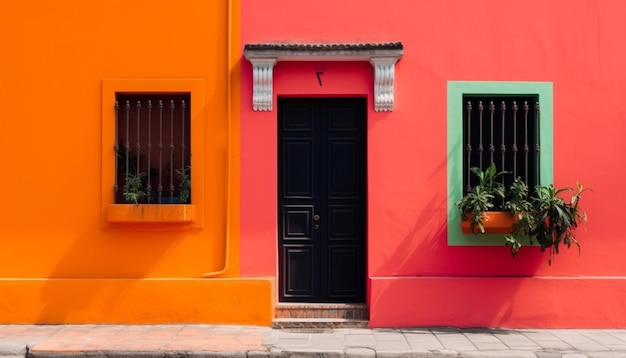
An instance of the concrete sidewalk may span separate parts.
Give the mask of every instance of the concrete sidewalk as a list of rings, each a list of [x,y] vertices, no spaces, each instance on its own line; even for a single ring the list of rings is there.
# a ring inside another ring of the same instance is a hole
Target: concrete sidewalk
[[[561,329],[557,330],[529,329],[518,330],[500,329],[464,329],[448,328],[380,329],[278,330],[265,327],[243,326],[189,325],[0,325],[0,358],[9,357],[205,357],[437,357],[516,357],[532,358],[626,357],[626,330]]]

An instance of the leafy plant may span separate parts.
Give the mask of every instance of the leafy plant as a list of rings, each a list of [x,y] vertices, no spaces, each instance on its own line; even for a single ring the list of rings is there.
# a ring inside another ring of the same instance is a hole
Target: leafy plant
[[[191,185],[191,180],[190,173],[191,169],[189,165],[184,169],[175,169],[179,179],[179,185],[178,189],[179,195],[179,201],[182,203],[187,203],[190,197]]]
[[[144,172],[135,174],[130,173],[126,175],[123,194],[125,201],[129,203],[133,203],[138,204],[142,200],[147,197],[147,193],[143,189],[144,185],[143,180],[146,175]]]
[[[456,204],[461,213],[462,219],[470,222],[471,232],[485,234],[485,228],[483,224],[483,213],[487,211],[505,211],[516,217],[510,229],[510,233],[504,236],[505,244],[510,247],[510,252],[513,257],[517,256],[525,238],[529,243],[539,245],[542,251],[549,251],[548,263],[551,265],[554,254],[558,254],[562,244],[569,249],[572,245],[576,245],[580,254],[580,244],[575,235],[575,229],[581,224],[587,223],[587,215],[579,205],[582,193],[588,191],[578,182],[576,189],[568,187],[556,189],[553,185],[537,185],[531,196],[528,185],[519,177],[514,180],[506,192],[504,186],[498,179],[507,171],[498,171],[492,162],[483,172],[480,168],[471,168],[471,172],[478,178],[478,183],[460,200]],[[563,197],[568,192],[572,193],[570,200],[566,201]]]
[[[516,239],[517,236],[529,236],[530,230],[534,225],[533,205],[528,197],[529,193],[528,185],[519,177],[515,178],[509,189],[507,196],[507,200],[503,206],[504,210],[517,217],[511,228],[511,234],[505,235],[505,241],[506,245],[511,246],[510,251],[512,256],[516,258],[521,246],[521,242]]]
[[[482,212],[489,211],[495,209],[495,200],[504,200],[505,196],[505,189],[503,184],[497,180],[503,175],[509,172],[503,171],[498,172],[493,161],[484,171],[477,167],[470,168],[471,172],[477,177],[479,182],[460,200],[456,204],[461,214],[463,220],[469,220],[472,233],[476,233],[476,228],[481,233],[485,233],[485,229],[483,223]]]
[[[535,195],[531,198],[532,210],[526,214],[527,219],[519,222],[517,227],[512,234],[505,236],[506,244],[511,246],[511,253],[515,258],[522,244],[517,237],[527,237],[530,243],[536,242],[543,251],[549,250],[548,262],[551,266],[553,254],[558,254],[562,243],[569,249],[574,243],[580,252],[580,244],[575,235],[575,229],[581,224],[587,223],[587,215],[579,204],[583,192],[590,189],[583,188],[582,184],[578,183],[576,190],[570,187],[556,189],[552,184],[544,186],[539,185],[535,187]],[[565,192],[572,192],[571,198],[568,203],[562,196]]]

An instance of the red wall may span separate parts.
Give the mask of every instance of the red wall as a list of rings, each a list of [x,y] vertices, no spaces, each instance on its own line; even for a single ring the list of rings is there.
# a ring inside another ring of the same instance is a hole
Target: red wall
[[[405,51],[396,67],[394,112],[373,112],[373,70],[369,63],[279,63],[274,69],[274,95],[320,96],[361,95],[368,96],[368,267],[371,326],[419,326],[430,325],[538,327],[626,327],[626,262],[622,257],[626,249],[625,235],[615,223],[621,222],[619,191],[611,187],[624,178],[622,142],[626,129],[626,108],[620,101],[626,92],[626,49],[619,34],[626,34],[626,3],[618,0],[593,2],[578,0],[566,2],[527,1],[514,6],[497,0],[463,1],[398,1],[381,6],[380,2],[356,0],[283,1],[273,0],[242,0],[241,44],[266,42],[347,43],[402,41]],[[583,247],[580,258],[575,249],[560,253],[548,267],[546,254],[533,247],[523,248],[517,260],[509,257],[507,247],[447,246],[447,81],[547,81],[553,83],[554,113],[554,181],[557,186],[574,185],[576,180],[595,190],[583,199],[590,223],[577,233]],[[252,66],[242,56],[241,143],[241,275],[276,275],[276,112],[252,112]],[[328,84],[320,88],[313,72],[321,69]]]

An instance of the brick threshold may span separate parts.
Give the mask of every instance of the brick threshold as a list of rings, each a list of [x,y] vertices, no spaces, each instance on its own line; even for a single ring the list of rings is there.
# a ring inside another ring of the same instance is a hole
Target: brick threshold
[[[313,330],[320,329],[345,328],[367,328],[369,321],[369,314],[367,305],[362,303],[331,303],[279,303],[275,309],[275,318],[272,323],[272,328],[285,329]]]

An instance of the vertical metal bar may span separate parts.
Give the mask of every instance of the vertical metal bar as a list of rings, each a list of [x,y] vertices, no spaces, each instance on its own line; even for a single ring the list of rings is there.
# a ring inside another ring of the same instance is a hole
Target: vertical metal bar
[[[119,110],[120,106],[118,101],[116,100],[114,105],[115,115],[115,140],[114,144],[115,162],[115,166],[114,175],[115,173],[114,182],[114,201],[117,196],[118,188],[118,176],[119,152]]]
[[[472,150],[471,141],[471,115],[472,105],[470,101],[468,101],[466,106],[467,120],[467,142],[466,146],[467,162],[467,175],[466,192],[471,191],[470,178],[471,172],[470,167],[471,169],[471,154]]]
[[[170,100],[170,160],[169,164],[170,184],[169,183],[170,195],[171,201],[173,201],[173,196],[175,187],[174,186],[174,164],[173,160],[174,156],[174,113],[175,105],[174,100]]]
[[[151,182],[151,172],[150,174],[151,166],[151,159],[152,141],[151,134],[152,128],[151,130],[152,114],[152,105],[151,100],[148,100],[147,109],[148,107],[148,129],[147,127],[148,132],[147,155],[147,193],[148,203],[152,202],[151,201],[151,193],[152,189]]]
[[[535,138],[536,142],[535,151],[536,156],[535,159],[535,184],[541,184],[540,179],[540,132],[539,128],[540,122],[540,103],[537,101],[535,105]]]
[[[513,117],[513,141],[512,145],[513,163],[513,178],[517,178],[517,154],[518,150],[516,141],[517,131],[517,116],[518,106],[514,100],[512,105]]]
[[[158,194],[158,204],[161,204],[163,189],[162,181],[163,173],[162,169],[163,169],[162,163],[163,155],[163,110],[164,106],[162,100],[159,100],[159,143],[158,147],[159,151],[159,177],[158,190],[157,188]]]
[[[502,139],[501,146],[501,170],[505,170],[505,156],[506,152],[505,137],[505,117],[506,105],[504,101],[502,101],[501,104],[500,108],[501,112],[501,116],[502,128],[501,127],[502,134],[501,141]]]
[[[185,142],[185,113],[186,105],[184,100],[182,100],[181,105],[182,128],[181,141],[181,169],[183,174],[185,174],[185,151],[186,147]]]
[[[524,168],[525,176],[524,181],[528,186],[528,163],[529,159],[528,157],[529,153],[528,136],[528,118],[529,106],[527,101],[524,101],[523,110],[524,108],[524,132],[525,130],[524,137]]]
[[[490,155],[490,164],[494,162],[494,155],[495,149],[493,135],[494,137],[494,124],[493,126],[495,107],[493,101],[490,101],[489,109],[490,111],[490,143],[489,147]]]
[[[136,144],[136,175],[139,175],[140,171],[140,150],[141,146],[140,141],[140,119],[141,105],[140,101],[137,101],[136,108],[137,123]]]
[[[479,101],[478,109],[479,111],[479,142],[478,146],[479,158],[479,166],[482,170],[483,166],[483,115],[483,111],[484,107],[483,106],[482,101]]]
[[[130,150],[129,139],[129,124],[130,110],[131,106],[129,101],[127,99],[126,104],[126,133],[125,154],[125,160],[126,164],[125,169],[126,173],[125,174],[125,183],[128,178],[129,174],[130,160],[129,154]]]

